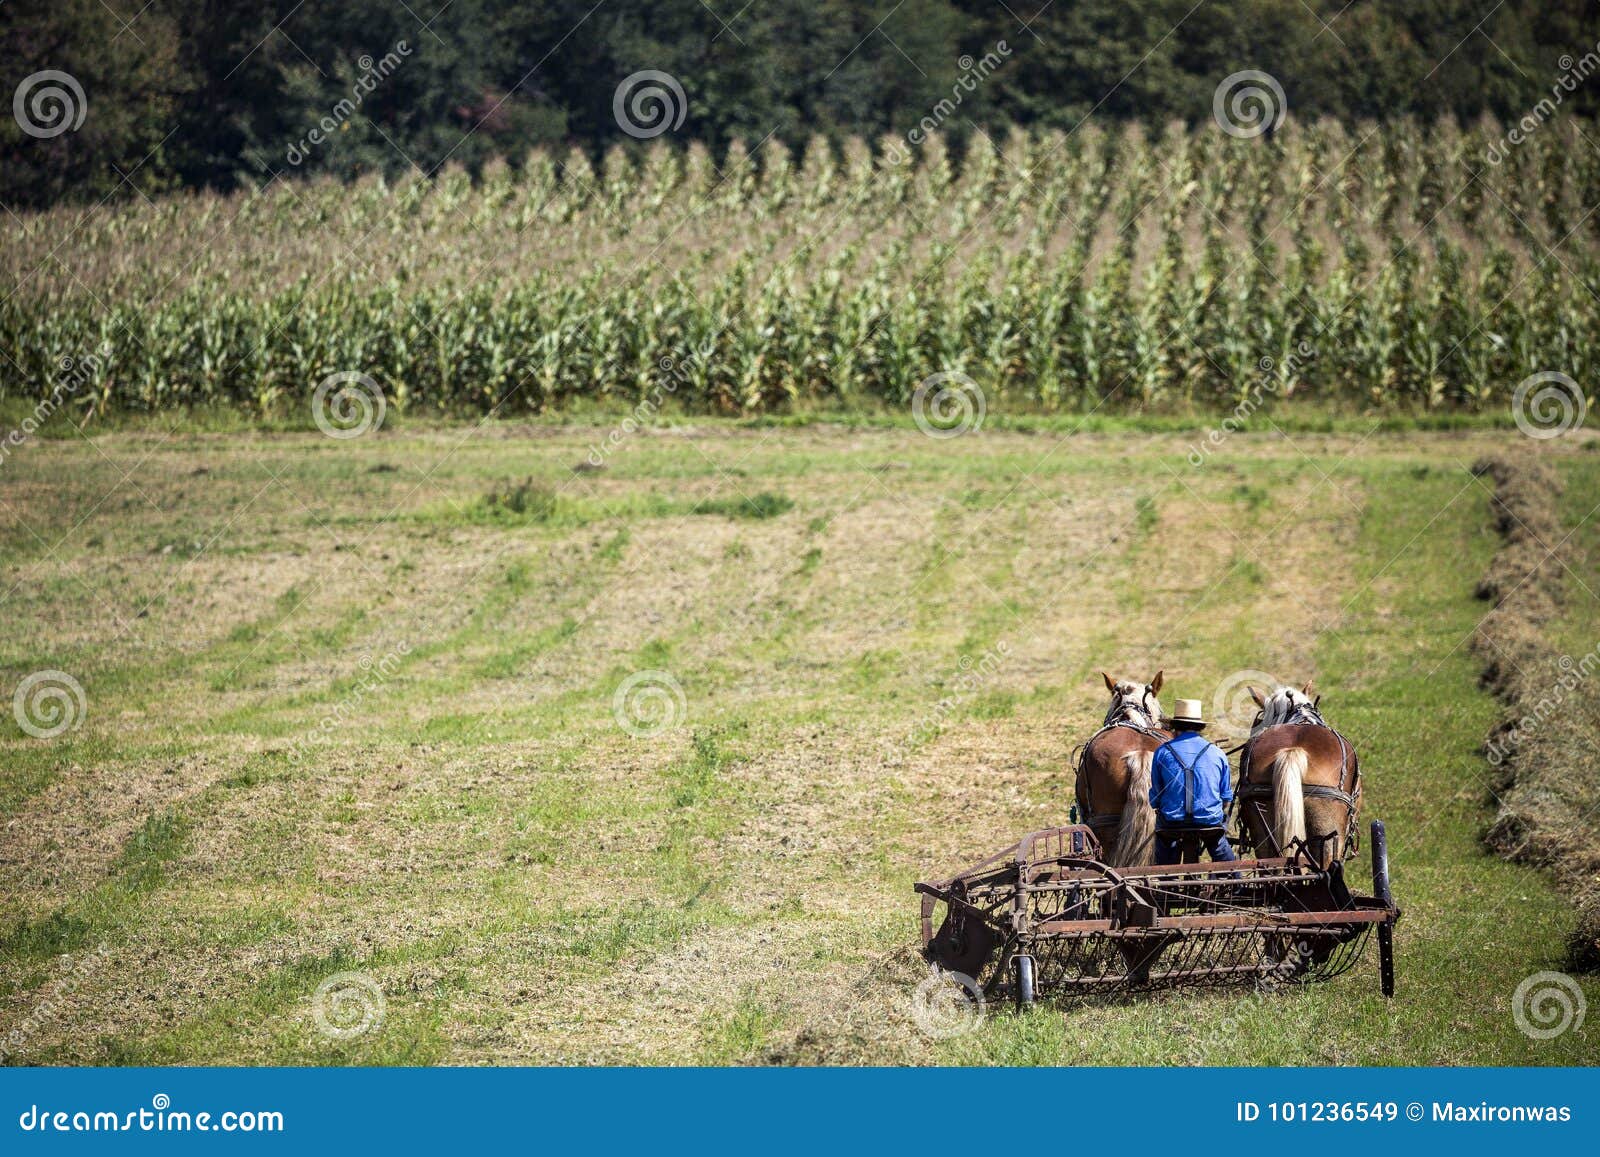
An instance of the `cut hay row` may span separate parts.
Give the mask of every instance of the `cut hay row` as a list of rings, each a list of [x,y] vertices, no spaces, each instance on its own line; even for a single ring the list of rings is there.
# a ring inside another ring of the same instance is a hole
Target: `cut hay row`
[[[1487,753],[1496,773],[1492,784],[1499,807],[1486,841],[1502,856],[1550,870],[1581,913],[1567,945],[1571,968],[1600,969],[1600,845],[1589,817],[1600,803],[1600,794],[1591,772],[1592,737],[1600,723],[1593,696],[1582,684],[1600,668],[1600,652],[1550,661],[1558,652],[1545,630],[1561,609],[1566,566],[1563,555],[1567,537],[1562,533],[1556,502],[1562,490],[1560,474],[1539,461],[1499,457],[1480,463],[1476,470],[1495,479],[1494,509],[1503,544],[1479,585],[1478,594],[1495,604],[1474,635],[1473,648],[1484,664],[1484,682],[1506,705],[1506,714],[1488,736]]]

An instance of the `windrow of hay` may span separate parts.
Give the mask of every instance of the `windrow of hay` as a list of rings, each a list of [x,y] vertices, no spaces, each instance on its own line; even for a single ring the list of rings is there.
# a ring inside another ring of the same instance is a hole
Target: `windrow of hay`
[[[1496,485],[1492,506],[1503,543],[1477,587],[1478,596],[1495,603],[1473,636],[1473,649],[1484,664],[1484,682],[1508,707],[1488,737],[1486,749],[1496,773],[1491,784],[1500,808],[1485,837],[1489,846],[1506,858],[1546,869],[1578,907],[1581,919],[1568,944],[1571,968],[1600,970],[1600,833],[1589,819],[1600,800],[1600,759],[1590,737],[1600,731],[1600,700],[1581,686],[1600,669],[1600,647],[1577,657],[1559,653],[1545,631],[1561,609],[1564,570],[1556,502],[1563,485],[1550,468],[1531,460],[1495,458],[1478,463],[1475,472],[1491,476]]]

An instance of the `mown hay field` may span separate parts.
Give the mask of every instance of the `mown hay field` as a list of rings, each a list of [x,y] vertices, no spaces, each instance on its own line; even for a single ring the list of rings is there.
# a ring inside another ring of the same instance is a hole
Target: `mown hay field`
[[[1560,508],[1573,584],[1556,634],[1567,646],[1594,646],[1600,458],[1584,431],[1537,445],[1511,431],[1395,435],[1354,424],[1328,433],[1235,433],[1197,468],[1187,458],[1193,434],[980,431],[942,440],[905,425],[765,428],[710,419],[634,432],[596,470],[582,467],[606,425],[392,423],[359,439],[136,426],[21,445],[0,469],[0,573],[9,627],[0,644],[5,696],[41,669],[71,675],[84,696],[62,734],[40,739],[0,716],[0,1040],[11,1063],[1591,1063],[1594,1024],[1542,1041],[1518,1029],[1511,998],[1526,976],[1559,966],[1574,916],[1544,875],[1486,852],[1481,835],[1495,813],[1482,740],[1498,713],[1468,641],[1485,608],[1472,591],[1498,545],[1477,458],[1534,450],[1567,481]],[[916,1023],[915,880],[946,874],[1068,814],[1071,752],[1103,712],[1100,669],[1146,679],[1163,667],[1172,694],[1201,697],[1245,667],[1320,684],[1325,712],[1363,752],[1367,815],[1388,821],[1399,902],[1400,995],[1381,999],[1373,961],[1309,991],[1189,995],[986,1016],[972,1032],[933,1040]],[[358,1036],[330,1037],[315,1017],[318,987],[338,973],[360,973],[383,998],[383,1015]]]

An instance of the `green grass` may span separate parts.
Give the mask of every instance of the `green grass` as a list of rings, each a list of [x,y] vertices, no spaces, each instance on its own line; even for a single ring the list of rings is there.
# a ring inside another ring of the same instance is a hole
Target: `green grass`
[[[181,854],[188,827],[182,815],[170,810],[157,815],[151,815],[124,848],[113,867],[114,873],[129,890],[153,890],[164,881],[167,866]]]
[[[23,918],[0,936],[0,955],[21,961],[38,960],[81,950],[109,937],[119,937],[139,910],[140,895],[158,890],[167,880],[170,867],[183,851],[188,824],[182,816],[171,810],[148,817],[123,847],[110,866],[110,876],[93,889],[41,917]]]
[[[735,498],[702,501],[693,508],[695,513],[727,516],[732,518],[761,519],[774,518],[794,508],[793,500],[783,495],[766,492],[762,492],[752,496],[741,495]]]
[[[448,979],[421,993],[392,1001],[386,995],[382,1014],[368,1031],[348,1038],[327,1038],[299,1014],[314,1001],[320,983],[342,972],[363,972],[393,960],[358,960],[342,948],[322,956],[303,956],[270,973],[241,997],[213,1007],[207,1015],[152,1037],[135,1039],[106,1035],[97,1042],[102,1064],[135,1065],[226,1063],[239,1040],[250,1040],[265,1063],[292,1064],[314,1059],[322,1064],[412,1065],[436,1063],[446,1055],[439,1007],[454,982]]]
[[[320,435],[161,427],[121,420],[95,440],[37,442],[5,466],[16,487],[3,567],[14,631],[0,643],[0,691],[46,663],[78,677],[90,699],[82,726],[47,744],[0,726],[0,812],[15,850],[0,873],[0,1019],[22,1018],[50,993],[58,956],[105,946],[103,962],[20,1054],[22,1061],[141,1063],[839,1062],[844,1063],[1588,1063],[1593,1030],[1536,1043],[1515,1030],[1508,1002],[1523,976],[1557,964],[1571,915],[1544,877],[1485,855],[1478,837],[1491,812],[1481,743],[1495,713],[1463,641],[1483,610],[1471,591],[1496,542],[1470,461],[1508,441],[1493,429],[1390,436],[1353,414],[1232,438],[1203,469],[1185,461],[1192,419],[1129,420],[995,419],[981,435],[936,442],[887,414],[754,422],[697,420],[695,438],[636,437],[597,471],[573,473],[604,419],[541,421],[537,438],[513,438],[416,417],[332,451]],[[911,1021],[916,903],[910,884],[972,864],[1027,831],[1064,821],[1072,792],[1069,755],[1104,712],[1100,669],[1145,679],[1164,666],[1172,695],[1206,697],[1224,675],[1249,666],[1319,683],[1327,713],[1361,748],[1368,815],[1390,823],[1400,903],[1400,996],[1382,1001],[1370,958],[1346,978],[1262,1000],[1231,992],[988,1015],[976,1032],[941,1043]],[[388,1001],[381,1029],[343,1043],[319,1034],[310,1007],[318,984],[341,970],[369,974]],[[677,682],[671,727],[639,737],[618,727],[613,697],[625,678],[649,670]],[[1588,513],[1600,500],[1600,456],[1556,443],[1574,547],[1600,558]],[[1557,631],[1569,654],[1590,650],[1600,618],[1576,587]],[[200,539],[210,549],[165,555],[151,546]]]
[[[757,1058],[779,1026],[779,1020],[775,1013],[753,996],[742,998],[729,1012],[718,1011],[707,1015],[702,1026],[701,1064],[724,1065],[747,1062]]]
[[[1353,405],[1298,399],[1269,399],[1267,405],[1239,419],[1238,431],[1247,433],[1346,434],[1515,430],[1510,413],[1389,405],[1380,412]],[[1133,413],[1053,412],[1020,399],[1007,398],[1005,409],[987,412],[983,428],[997,432],[1060,434],[1203,434],[1218,423],[1215,410],[1171,401]],[[159,413],[132,410],[97,413],[88,433],[149,433],[198,439],[207,436],[317,432],[308,407],[267,415],[253,408],[222,404],[207,407],[174,406]],[[791,404],[785,411],[717,421],[718,426],[754,430],[805,428],[818,425],[870,429],[915,429],[908,410],[862,398],[854,407],[820,403]],[[602,433],[634,414],[632,403],[584,400],[568,409],[507,419],[473,417],[472,425],[540,428]],[[388,407],[383,428],[385,434],[415,436],[438,430],[459,432],[464,425],[460,414],[420,406]],[[0,398],[0,425],[14,426],[33,413],[34,403],[20,398]],[[72,442],[79,437],[70,423],[57,419],[40,428],[33,438],[42,442]],[[668,400],[656,417],[662,424],[703,423],[705,417]],[[373,474],[398,470],[393,462],[378,462],[362,467]]]

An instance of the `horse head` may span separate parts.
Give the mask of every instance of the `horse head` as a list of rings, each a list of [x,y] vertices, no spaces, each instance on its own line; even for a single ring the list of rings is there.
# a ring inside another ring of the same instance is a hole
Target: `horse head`
[[[1164,671],[1158,671],[1149,683],[1143,684],[1127,680],[1116,680],[1102,671],[1102,677],[1111,696],[1111,700],[1103,725],[1129,724],[1148,729],[1159,728],[1163,716],[1158,696],[1164,677]]]
[[[1265,697],[1253,687],[1247,688],[1259,709],[1251,729],[1252,738],[1267,728],[1284,724],[1311,724],[1327,726],[1319,711],[1320,695],[1313,696],[1313,683],[1308,680],[1300,690],[1286,686],[1280,687]]]

